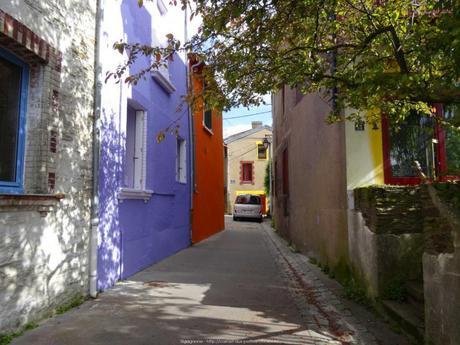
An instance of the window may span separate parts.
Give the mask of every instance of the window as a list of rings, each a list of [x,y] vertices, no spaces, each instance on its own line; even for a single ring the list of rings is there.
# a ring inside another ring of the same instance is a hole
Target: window
[[[383,149],[384,153],[384,170],[385,184],[420,184],[420,177],[415,165],[415,160],[419,163],[423,173],[430,178],[449,179],[458,177],[460,173],[460,157],[458,148],[460,144],[460,134],[448,128],[444,128],[432,118],[423,117],[414,112],[405,118],[405,123],[396,129],[391,126],[388,119],[382,118]],[[455,125],[458,118],[456,107],[436,105],[436,115]]]
[[[208,130],[212,131],[212,110],[206,110],[204,111],[203,120],[203,124]]]
[[[15,56],[4,50],[0,49],[0,158],[0,192],[9,193],[23,193],[23,187],[24,152],[25,140],[25,118],[27,101],[28,85],[28,76],[29,70],[28,65],[21,61]]]
[[[130,106],[128,106],[126,128],[126,146],[124,168],[124,183],[126,187],[138,190],[142,190],[145,189],[145,171],[146,159],[145,155],[146,137],[145,122],[146,124],[146,113],[142,110],[137,110]]]
[[[240,173],[240,183],[243,184],[254,184],[254,175],[253,162],[241,162]]]
[[[186,183],[186,144],[185,140],[184,140],[180,138],[177,139],[176,150],[176,181],[180,182],[181,183]]]
[[[267,158],[267,151],[269,151],[265,147],[263,143],[258,143],[257,146],[257,158],[261,160],[266,160]]]
[[[241,204],[256,205],[260,205],[261,203],[261,199],[259,196],[253,195],[240,195],[236,197],[235,204]]]
[[[446,175],[451,176],[460,176],[460,133],[452,128],[446,128],[444,134],[445,147],[446,159],[446,165],[443,169]],[[451,124],[455,126],[459,126],[460,122],[460,105],[448,105],[444,106],[444,119]]]
[[[163,61],[162,63],[157,70],[152,71],[152,76],[155,81],[159,84],[166,93],[170,95],[176,91],[176,89],[171,80],[169,66],[170,62],[168,57],[167,61]]]

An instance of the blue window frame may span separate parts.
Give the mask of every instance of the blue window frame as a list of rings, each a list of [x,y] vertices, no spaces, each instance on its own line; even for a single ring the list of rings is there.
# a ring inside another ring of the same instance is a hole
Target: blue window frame
[[[0,75],[3,75],[0,79],[0,193],[5,194],[16,194],[23,193],[24,158],[25,146],[25,129],[29,76],[29,66],[13,54],[6,50],[0,48]]]

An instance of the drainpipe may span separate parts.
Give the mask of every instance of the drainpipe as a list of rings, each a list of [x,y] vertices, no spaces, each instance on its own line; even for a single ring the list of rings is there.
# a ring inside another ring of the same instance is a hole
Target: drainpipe
[[[195,175],[194,152],[195,151],[194,144],[194,127],[193,114],[191,110],[189,105],[187,105],[188,118],[189,122],[189,135],[190,169],[190,209],[189,213],[190,219],[190,242],[192,242],[192,224],[193,206],[194,184]],[[184,52],[184,57],[186,76],[186,92],[189,92],[191,85],[190,80],[191,76],[189,72],[189,63],[188,59],[187,52]],[[186,6],[184,13],[184,42],[188,42],[188,11]]]
[[[101,99],[102,77],[102,67],[100,63],[100,47],[102,35],[101,34],[102,8],[102,0],[97,0],[96,18],[95,43],[95,58],[94,105],[93,133],[92,172],[93,177],[92,184],[91,219],[90,242],[90,259],[89,282],[89,293],[92,298],[97,298],[97,265],[98,245],[97,241],[98,237],[99,214],[99,195],[98,191],[99,175],[99,164],[100,142],[99,134],[100,130]]]
[[[190,128],[191,148],[191,169],[192,173],[191,184],[191,203],[190,216],[193,217],[193,196],[196,190],[195,179],[196,173],[195,150],[195,131],[193,111],[192,112],[189,105],[188,109],[189,113]],[[200,61],[194,64],[187,68],[187,90],[190,90],[190,92],[194,92],[194,85],[192,79],[192,75],[195,67],[200,66],[203,62]],[[192,223],[191,225],[190,231],[191,235],[191,240],[193,234]],[[187,66],[189,66],[189,62],[187,58]]]

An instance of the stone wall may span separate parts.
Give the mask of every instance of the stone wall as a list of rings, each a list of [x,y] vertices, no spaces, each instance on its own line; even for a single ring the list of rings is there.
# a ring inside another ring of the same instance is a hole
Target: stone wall
[[[0,21],[0,47],[10,51],[29,64],[31,69],[26,120],[26,141],[24,187],[25,195],[0,195],[0,320],[0,333],[12,331],[27,323],[49,315],[58,306],[66,303],[76,296],[87,294],[88,276],[88,247],[90,224],[91,176],[91,155],[93,108],[95,9],[95,1],[22,0],[16,1],[7,0],[0,3],[0,10],[3,15]]]
[[[424,248],[423,223],[423,190],[418,187],[403,187],[371,186],[373,187],[357,188],[354,192],[354,209],[349,211],[349,235],[350,257],[354,270],[358,272],[366,286],[370,298],[384,297],[391,289],[405,281],[422,281],[422,256]]]
[[[394,288],[394,283],[403,285],[412,280],[423,284],[425,324],[425,340],[427,344],[440,345],[453,345],[459,343],[460,337],[458,326],[460,311],[460,240],[460,219],[459,214],[460,188],[458,183],[442,183],[430,185],[406,187],[374,186],[355,189],[354,194],[354,206],[349,211],[349,240],[350,258],[353,270],[371,298],[387,298],[388,287]]]
[[[426,237],[429,242],[429,246],[423,256],[423,268],[425,303],[425,320],[426,325],[425,334],[427,344],[442,345],[449,345],[460,344],[460,330],[458,326],[460,311],[460,193],[460,183],[440,183],[428,188],[435,208],[432,213],[439,216],[443,221],[431,221],[429,230]]]

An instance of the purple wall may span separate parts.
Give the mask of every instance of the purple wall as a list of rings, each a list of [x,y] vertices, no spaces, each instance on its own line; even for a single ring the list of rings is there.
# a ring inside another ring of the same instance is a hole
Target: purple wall
[[[98,241],[98,289],[103,290],[111,286],[119,279],[124,279],[158,261],[190,245],[190,164],[188,163],[187,184],[176,182],[176,136],[168,135],[159,145],[156,141],[156,134],[176,120],[180,127],[180,134],[186,141],[189,148],[189,128],[187,107],[177,111],[181,98],[186,92],[186,66],[179,56],[175,56],[170,65],[171,79],[177,91],[169,95],[148,75],[146,80],[142,80],[130,90],[128,86],[110,81],[103,85],[102,95],[100,179],[99,191],[100,197],[100,221]],[[155,33],[156,15],[151,8],[137,8],[137,1],[123,0],[121,5],[116,2],[108,2],[104,11],[102,54],[103,75],[114,68],[120,61],[120,55],[111,48],[114,42],[124,37],[130,42],[152,43],[152,32]],[[118,189],[123,186],[126,174],[124,167],[125,153],[128,102],[144,109],[147,113],[148,122],[147,131],[147,153],[146,188],[155,191],[147,203],[142,200],[118,200]],[[145,66],[146,60],[137,62],[133,69]],[[177,22],[184,23],[183,15],[177,16]]]

